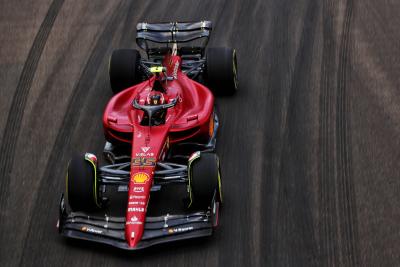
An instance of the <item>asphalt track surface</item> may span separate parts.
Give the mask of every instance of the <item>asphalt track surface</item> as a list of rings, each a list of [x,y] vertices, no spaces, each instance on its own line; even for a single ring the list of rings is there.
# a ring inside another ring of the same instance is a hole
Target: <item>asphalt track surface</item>
[[[348,0],[170,1],[88,1],[72,0],[2,1],[0,8],[0,266],[399,266],[400,260],[400,93],[400,15],[400,2],[396,0]],[[225,205],[222,212],[221,225],[212,238],[160,246],[135,254],[89,243],[68,241],[58,235],[55,226],[58,214],[58,200],[63,189],[66,164],[74,151],[93,151],[100,155],[104,143],[101,120],[102,112],[111,95],[107,72],[108,57],[113,49],[135,47],[135,24],[140,21],[212,20],[215,28],[209,46],[232,46],[238,50],[240,90],[235,97],[217,99],[221,123],[218,148],[223,170]]]

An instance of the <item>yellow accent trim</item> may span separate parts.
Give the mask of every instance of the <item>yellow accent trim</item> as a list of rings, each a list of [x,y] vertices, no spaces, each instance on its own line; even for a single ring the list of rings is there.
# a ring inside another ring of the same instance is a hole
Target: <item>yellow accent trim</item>
[[[188,165],[188,172],[189,190],[189,194],[190,202],[188,206],[189,207],[191,207],[193,200],[192,196],[191,181],[191,166],[192,162],[200,157],[200,151],[196,152],[189,158]]]
[[[101,208],[101,206],[98,202],[97,189],[97,169],[94,162],[89,159],[85,157],[85,161],[86,160],[92,164],[94,169],[95,174],[94,177],[94,184],[93,191],[94,201],[97,207]]]
[[[218,160],[218,183],[220,199],[221,203],[223,202],[222,191],[222,185],[221,180],[220,167],[219,158]]]
[[[150,68],[150,72],[155,73],[160,73],[164,71],[164,67],[158,66],[154,66]]]

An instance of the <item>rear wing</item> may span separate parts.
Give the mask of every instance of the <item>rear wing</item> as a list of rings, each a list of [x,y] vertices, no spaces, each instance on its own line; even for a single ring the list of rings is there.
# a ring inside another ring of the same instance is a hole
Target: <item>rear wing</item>
[[[173,43],[185,43],[200,39],[204,40],[202,47],[206,46],[212,29],[212,25],[211,21],[202,21],[198,22],[180,22],[158,23],[147,23],[143,22],[137,24],[137,32],[136,41],[139,47],[147,51],[152,48],[150,43],[168,44]]]

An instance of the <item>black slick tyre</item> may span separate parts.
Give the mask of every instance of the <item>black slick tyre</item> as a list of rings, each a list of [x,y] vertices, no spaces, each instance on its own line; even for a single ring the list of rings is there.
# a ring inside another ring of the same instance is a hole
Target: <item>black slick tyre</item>
[[[189,208],[200,209],[204,210],[211,206],[213,201],[222,202],[221,181],[219,162],[218,156],[214,153],[204,153],[196,152],[197,156],[193,157],[189,162],[189,189],[190,199]]]
[[[88,212],[93,211],[100,207],[98,199],[99,199],[98,192],[98,186],[96,174],[96,165],[93,161],[89,161],[80,155],[72,158],[68,166],[66,181],[68,202],[70,207],[74,211],[83,211]]]
[[[139,83],[141,78],[139,65],[141,57],[138,51],[134,49],[118,49],[113,52],[110,58],[109,65],[109,73],[111,88],[114,94],[118,93],[127,88]]]
[[[237,91],[238,87],[237,64],[237,57],[236,52],[233,48],[219,47],[214,48],[208,48],[206,52],[206,71],[205,76],[206,82],[209,87],[215,95],[223,95],[221,96],[233,95]]]

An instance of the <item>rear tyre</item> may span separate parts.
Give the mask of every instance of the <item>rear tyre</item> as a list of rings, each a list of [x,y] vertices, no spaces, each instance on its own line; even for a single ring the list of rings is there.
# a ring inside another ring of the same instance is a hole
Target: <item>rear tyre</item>
[[[86,152],[85,157],[80,156],[74,156],[69,163],[66,180],[68,201],[70,206],[73,211],[92,211],[100,207],[98,187],[98,183],[96,175],[96,162],[89,157],[94,155],[87,153]]]
[[[111,88],[114,94],[118,93],[127,88],[139,83],[141,78],[139,66],[141,57],[138,51],[134,49],[118,49],[113,52],[110,59],[109,66],[109,73]]]
[[[189,207],[199,209],[206,209],[212,205],[214,201],[218,202],[222,202],[221,181],[219,161],[218,156],[214,153],[204,153],[196,152],[195,156],[189,161],[189,194],[190,200]]]
[[[216,48],[208,48],[206,52],[206,73],[205,77],[208,85],[215,95],[233,95],[237,91],[238,87],[237,64],[237,60],[236,51],[231,48],[220,47]]]

